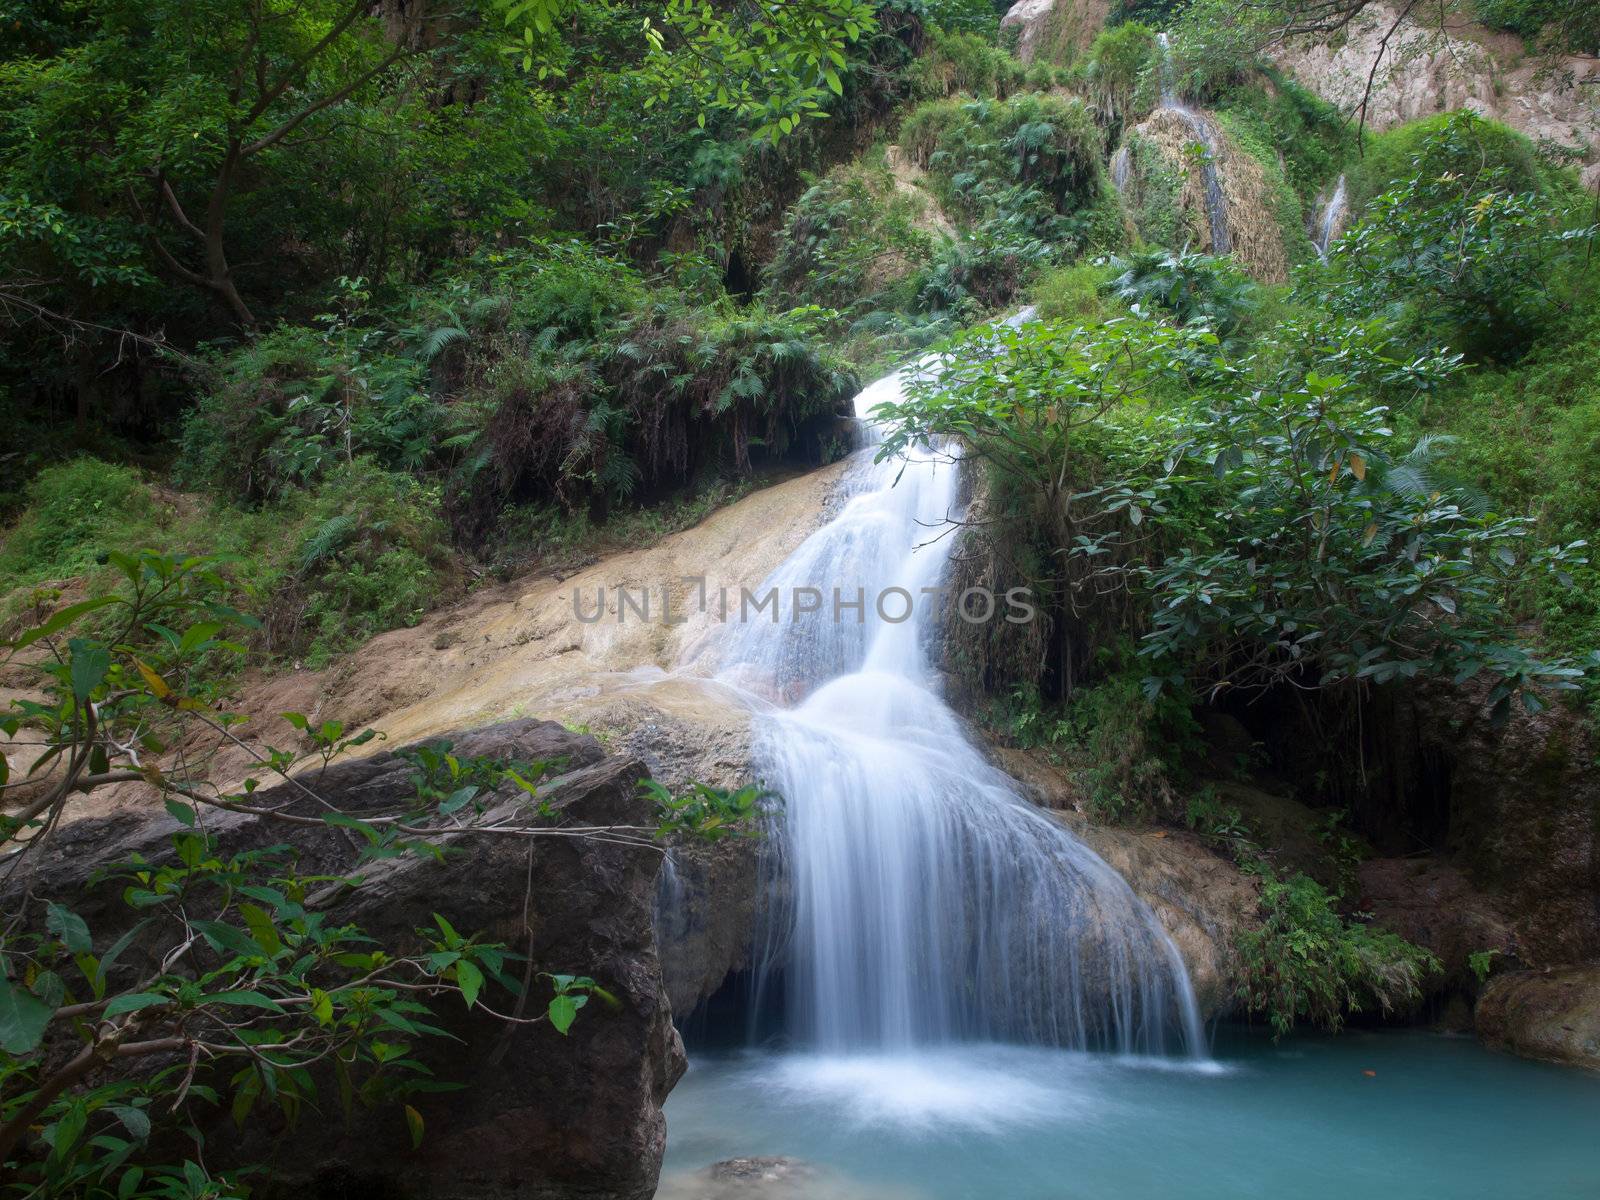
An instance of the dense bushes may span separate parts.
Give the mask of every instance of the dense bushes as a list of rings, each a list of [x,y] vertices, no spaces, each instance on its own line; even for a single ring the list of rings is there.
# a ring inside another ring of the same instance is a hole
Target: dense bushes
[[[0,615],[9,618],[37,602],[36,587],[85,579],[91,589],[110,586],[117,571],[106,564],[106,552],[125,546],[181,557],[202,553],[216,553],[258,626],[252,634],[258,649],[269,655],[295,657],[315,666],[376,633],[411,623],[448,590],[456,570],[436,491],[363,458],[332,464],[315,486],[290,490],[273,502],[252,510],[161,489],[128,468],[84,458],[42,470],[30,488],[28,509],[0,551]]]
[[[1300,295],[1352,316],[1386,312],[1399,318],[1419,341],[1445,340],[1477,360],[1513,361],[1584,285],[1583,270],[1595,229],[1579,224],[1580,214],[1561,207],[1562,190],[1545,188],[1543,167],[1520,153],[1526,148],[1509,133],[1466,113],[1405,127],[1389,151],[1405,146],[1412,154],[1409,170],[1393,188],[1373,198],[1363,218],[1332,247],[1327,270],[1307,273],[1300,282]],[[1373,166],[1364,179],[1382,178],[1385,172]]]
[[[1464,110],[1410,122],[1371,137],[1349,178],[1351,202],[1360,205],[1413,178],[1436,179],[1448,173],[1459,178],[1461,189],[1472,196],[1493,190],[1535,194],[1551,200],[1568,192],[1570,185],[1540,160],[1533,144],[1525,136],[1501,124]]]
[[[1281,879],[1262,862],[1253,868],[1262,878],[1260,929],[1245,929],[1238,937],[1245,976],[1239,992],[1248,1012],[1264,1014],[1280,1037],[1301,1020],[1337,1032],[1348,1014],[1378,1009],[1385,1014],[1420,1000],[1420,983],[1440,967],[1433,955],[1390,932],[1343,917],[1334,906],[1336,898],[1303,873]]]
[[[767,272],[770,295],[794,302],[808,302],[860,313],[911,307],[918,287],[912,279],[934,252],[941,238],[934,230],[934,218],[928,211],[933,202],[897,189],[887,166],[856,165],[838,168],[810,187],[790,210]]]

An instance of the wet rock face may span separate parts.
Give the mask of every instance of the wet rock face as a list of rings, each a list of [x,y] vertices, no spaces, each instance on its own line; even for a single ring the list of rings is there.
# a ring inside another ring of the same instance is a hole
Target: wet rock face
[[[1448,792],[1448,847],[1452,859],[1476,886],[1490,895],[1509,921],[1514,939],[1511,949],[1525,966],[1546,966],[1600,959],[1600,773],[1593,769],[1597,751],[1580,715],[1558,705],[1534,715],[1518,712],[1498,728],[1491,720],[1480,689],[1419,696],[1414,707],[1420,743],[1434,748],[1445,767]]]
[[[391,860],[365,868],[366,883],[327,904],[330,922],[356,922],[385,943],[405,948],[434,913],[528,954],[538,971],[591,975],[620,1000],[618,1009],[589,1004],[565,1037],[546,1024],[513,1028],[458,1003],[436,1002],[438,1023],[460,1041],[419,1043],[417,1051],[442,1080],[465,1083],[465,1090],[411,1098],[425,1119],[427,1136],[413,1152],[402,1120],[391,1110],[357,1114],[348,1130],[338,1119],[306,1119],[291,1133],[292,1156],[225,1128],[213,1144],[245,1160],[270,1157],[276,1171],[266,1191],[303,1196],[361,1193],[457,1198],[647,1200],[655,1191],[666,1135],[661,1106],[685,1066],[655,954],[652,914],[661,855],[653,850],[567,838],[534,839],[478,837],[441,861],[418,858]],[[573,734],[548,721],[520,720],[450,737],[458,754],[561,763],[540,792],[569,825],[644,825],[652,812],[636,788],[646,768],[634,757],[607,756],[593,738]],[[131,915],[111,888],[87,886],[96,867],[135,851],[164,858],[176,822],[164,814],[131,819],[126,812],[113,819],[83,820],[71,825],[14,888],[68,897],[96,931],[108,934]],[[232,813],[209,820],[228,852],[294,840],[306,873],[347,871],[350,850],[332,830],[294,828]],[[383,804],[407,788],[411,766],[390,752],[332,766],[315,779],[320,794],[351,811]],[[260,803],[304,803],[285,786],[256,793]],[[491,815],[522,803],[512,788],[491,800]]]
[[[1559,968],[1540,972],[1516,972],[1492,978],[1480,999],[1475,1014],[1476,1031],[1486,1045],[1530,1058],[1600,1070],[1600,965]]]
[[[1277,61],[1305,87],[1349,113],[1367,97],[1366,125],[1373,130],[1463,107],[1516,128],[1535,141],[1577,148],[1584,187],[1592,189],[1600,174],[1600,95],[1600,60],[1582,55],[1528,56],[1519,38],[1508,34],[1493,34],[1456,14],[1442,18],[1387,1],[1371,5],[1333,38],[1321,44],[1299,40],[1276,50]]]
[[[1515,941],[1511,923],[1493,899],[1476,890],[1458,867],[1436,855],[1419,858],[1379,858],[1361,863],[1357,869],[1359,896],[1356,909],[1372,913],[1377,923],[1438,956],[1443,972],[1429,982],[1430,991],[1474,991],[1477,984],[1468,960],[1476,952],[1497,951],[1503,957],[1514,953]]]
[[[703,1169],[664,1180],[656,1200],[909,1200],[901,1189],[866,1186],[800,1160],[784,1157],[753,1157],[724,1160]]]

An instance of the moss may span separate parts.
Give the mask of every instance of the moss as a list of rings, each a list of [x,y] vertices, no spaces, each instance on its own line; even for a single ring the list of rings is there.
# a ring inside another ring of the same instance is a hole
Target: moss
[[[1354,128],[1336,108],[1273,69],[1264,69],[1256,81],[1230,89],[1215,105],[1231,132],[1259,158],[1264,154],[1293,190],[1303,207],[1309,207],[1318,193],[1326,189],[1358,154]]]
[[[1218,114],[1219,123],[1237,148],[1259,166],[1272,218],[1276,224],[1287,262],[1292,266],[1315,258],[1315,248],[1306,232],[1306,205],[1286,174],[1273,142],[1264,137],[1259,126],[1248,120],[1242,120],[1233,112],[1224,111]],[[1239,215],[1230,211],[1230,221]]]

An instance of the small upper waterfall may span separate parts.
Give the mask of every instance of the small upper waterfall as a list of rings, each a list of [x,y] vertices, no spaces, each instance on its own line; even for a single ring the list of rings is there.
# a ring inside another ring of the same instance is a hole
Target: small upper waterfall
[[[1347,180],[1345,174],[1340,174],[1333,192],[1323,207],[1317,221],[1313,238],[1319,257],[1325,260],[1330,246],[1347,207]]]
[[[1125,191],[1130,178],[1132,169],[1131,154],[1128,146],[1124,144],[1117,148],[1110,161],[1110,172],[1113,184],[1119,192]]]
[[[1177,93],[1171,56],[1170,40],[1167,33],[1161,32],[1156,35],[1161,56],[1158,64],[1161,107],[1180,116],[1205,152],[1200,165],[1202,183],[1211,237],[1210,253],[1219,255],[1232,252],[1232,240],[1227,218],[1227,206],[1216,165],[1217,141],[1215,133],[1207,118],[1183,104]]]
[[[989,765],[942,697],[928,650],[940,617],[935,597],[953,542],[948,521],[961,515],[957,468],[934,448],[877,464],[863,451],[849,474],[842,508],[763,583],[782,597],[776,621],[757,618],[729,631],[719,653],[723,678],[762,692],[784,705],[757,717],[755,738],[763,780],[781,796],[765,851],[770,875],[765,937],[758,940],[757,987],[781,988],[786,1027],[796,1039],[820,1051],[889,1051],[974,1039],[1004,1039],[1135,1053],[1202,1052],[1202,1029],[1185,968],[1169,936],[1126,882],[1060,824],[1022,799],[1009,779]],[[862,391],[855,408],[871,441],[870,408],[899,394],[905,377],[896,374]]]

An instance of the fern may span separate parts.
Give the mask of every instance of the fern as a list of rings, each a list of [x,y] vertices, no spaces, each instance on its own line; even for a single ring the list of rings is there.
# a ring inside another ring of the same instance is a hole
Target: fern
[[[348,513],[341,513],[331,518],[322,525],[302,544],[299,559],[299,571],[303,574],[308,572],[338,551],[353,535],[357,527],[356,519]]]

